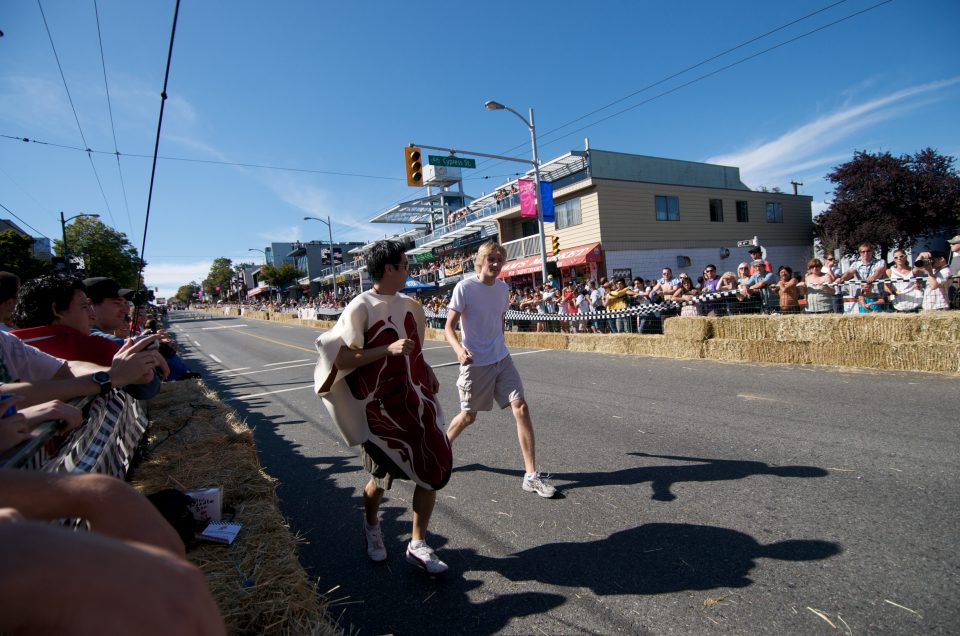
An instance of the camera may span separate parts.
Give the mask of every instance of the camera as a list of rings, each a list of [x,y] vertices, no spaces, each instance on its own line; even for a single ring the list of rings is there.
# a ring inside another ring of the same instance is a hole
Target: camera
[[[914,263],[915,267],[925,267],[931,264],[931,261],[928,259],[917,259]]]

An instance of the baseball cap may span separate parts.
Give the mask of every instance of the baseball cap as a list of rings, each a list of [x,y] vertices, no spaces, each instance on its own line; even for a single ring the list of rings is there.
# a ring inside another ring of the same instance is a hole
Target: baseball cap
[[[760,259],[752,261],[752,265],[756,266],[760,265],[764,266],[766,265],[764,261]]]
[[[956,244],[960,243],[960,234],[959,234],[946,241],[950,244]]]
[[[552,275],[548,275],[547,278],[547,280],[553,280],[554,278],[554,276]]]
[[[123,288],[113,279],[105,277],[86,278],[83,282],[86,288],[86,293],[92,302],[99,303],[108,298],[122,298],[127,300],[131,300],[135,290]]]
[[[758,246],[753,246],[749,248],[748,253],[752,254],[757,253],[762,253],[762,248]]]

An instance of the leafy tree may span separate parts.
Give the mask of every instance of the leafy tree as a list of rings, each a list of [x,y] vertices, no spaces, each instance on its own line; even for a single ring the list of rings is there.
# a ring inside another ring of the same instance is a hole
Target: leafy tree
[[[49,272],[50,264],[33,257],[33,238],[23,236],[12,230],[6,230],[0,233],[0,271],[6,271],[16,274],[24,281]]]
[[[185,304],[188,304],[195,300],[197,292],[201,289],[200,285],[196,281],[192,281],[186,285],[180,287],[173,298]]]
[[[304,275],[302,272],[289,262],[282,262],[279,267],[269,264],[262,266],[261,271],[260,279],[269,285],[279,287],[283,287],[296,281]]]
[[[202,287],[205,293],[211,296],[215,295],[223,297],[229,293],[230,283],[234,276],[232,261],[228,258],[221,257],[215,259],[207,276],[202,283]]]
[[[125,234],[107,226],[94,217],[85,216],[77,218],[65,228],[65,232],[70,255],[83,257],[87,277],[105,276],[112,278],[125,287],[136,289],[139,281],[140,260],[137,249],[131,244]],[[62,240],[54,239],[54,249],[58,255],[64,256],[64,248]]]
[[[835,198],[829,208],[816,219],[817,235],[826,244],[835,244],[849,254],[855,253],[860,242],[879,245],[881,256],[893,247],[906,247],[919,238],[946,229],[952,229],[960,220],[960,177],[953,167],[954,159],[927,148],[913,155],[892,156],[889,152],[874,154],[858,151],[852,160],[835,168],[827,177],[835,185]]]

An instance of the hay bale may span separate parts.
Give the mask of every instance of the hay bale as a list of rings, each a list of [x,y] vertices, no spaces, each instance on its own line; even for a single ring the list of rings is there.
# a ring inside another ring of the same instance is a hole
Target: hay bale
[[[906,371],[918,371],[946,373],[960,373],[960,345],[949,343],[895,343],[889,346],[889,355],[887,368]]]
[[[251,431],[232,410],[220,402],[216,394],[198,382],[178,382],[164,385],[163,390],[150,404],[151,421],[143,461],[135,467],[131,482],[136,488],[148,493],[167,488],[186,490],[223,485],[225,503],[236,509],[235,520],[244,526],[233,545],[199,544],[188,552],[188,558],[205,572],[214,599],[221,610],[229,634],[342,634],[326,613],[326,607],[297,559],[297,547],[300,540],[293,536],[280,513],[273,480],[259,465]]]
[[[769,323],[768,316],[760,316],[742,315],[735,316],[708,318],[712,325],[712,337],[725,340],[767,340],[771,337],[767,330]]]
[[[529,333],[511,332],[504,332],[507,347],[516,347],[540,349],[556,349],[565,350],[568,346],[569,335],[564,333],[536,332]]]
[[[916,340],[932,343],[941,343],[960,344],[960,312],[932,312],[918,315],[919,321]]]
[[[694,317],[672,317],[665,319],[663,324],[664,336],[671,339],[678,340],[689,340],[701,342],[713,337],[713,319],[705,317]]]

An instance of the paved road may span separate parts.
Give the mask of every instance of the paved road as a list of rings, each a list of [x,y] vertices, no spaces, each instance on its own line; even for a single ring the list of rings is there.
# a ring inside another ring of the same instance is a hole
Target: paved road
[[[957,426],[960,398],[957,378],[923,374],[842,371],[825,368],[737,364],[547,351],[514,350],[536,422],[538,461],[562,493],[553,501],[520,491],[521,460],[509,412],[485,413],[454,445],[455,473],[440,495],[431,527],[431,543],[452,568],[444,578],[429,579],[406,564],[402,552],[409,537],[411,486],[400,484],[385,501],[382,518],[390,557],[383,566],[367,562],[360,534],[362,473],[354,449],[345,447],[310,388],[315,330],[243,319],[177,319],[174,326],[191,365],[202,366],[207,378],[253,427],[265,469],[279,480],[279,493],[292,528],[310,542],[301,550],[303,564],[336,601],[333,611],[361,634],[701,634],[879,634],[956,633],[960,628],[960,560],[958,556],[960,437]],[[455,367],[437,368],[444,410],[449,418],[456,410]],[[425,356],[434,367],[454,360],[445,342],[427,342]]]

